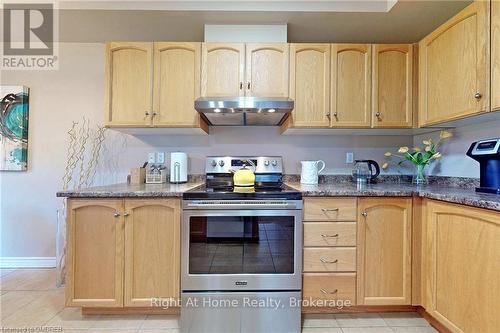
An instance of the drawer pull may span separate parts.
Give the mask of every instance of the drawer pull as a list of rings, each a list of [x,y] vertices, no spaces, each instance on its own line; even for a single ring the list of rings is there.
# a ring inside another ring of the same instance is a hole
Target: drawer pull
[[[337,293],[338,291],[338,289],[332,290],[334,291],[329,292],[324,289],[320,289],[320,291],[324,294],[328,294],[332,295]]]
[[[333,264],[338,262],[338,259],[333,260],[333,261],[326,259],[322,257],[321,259],[320,257],[320,261],[323,263],[328,264]]]
[[[339,236],[339,234],[329,235],[325,234],[321,234],[322,237],[325,238],[334,238]]]
[[[322,208],[323,213],[324,212],[328,212],[339,211],[339,208]]]

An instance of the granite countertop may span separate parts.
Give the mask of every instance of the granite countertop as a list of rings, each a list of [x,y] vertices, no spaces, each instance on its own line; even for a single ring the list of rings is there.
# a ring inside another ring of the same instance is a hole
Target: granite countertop
[[[481,193],[477,192],[473,189],[436,185],[430,185],[419,187],[405,183],[398,184],[394,183],[388,183],[372,184],[361,187],[357,187],[354,183],[325,184],[313,185],[306,185],[295,182],[286,182],[287,185],[301,192],[305,196],[404,196],[416,196],[482,208],[490,209],[500,211],[500,195]]]
[[[133,185],[125,183],[87,188],[86,189],[62,191],[56,193],[57,197],[84,198],[111,198],[134,197],[182,197],[182,194],[187,191],[203,184],[203,182],[187,182],[189,183],[177,184],[172,184],[168,183],[160,184],[141,184]]]

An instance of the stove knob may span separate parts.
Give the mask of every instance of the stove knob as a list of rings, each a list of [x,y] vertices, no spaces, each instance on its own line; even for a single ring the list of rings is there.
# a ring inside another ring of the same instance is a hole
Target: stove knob
[[[264,163],[264,164],[266,167],[269,166],[269,160],[265,160]]]
[[[271,162],[272,166],[275,166],[273,167],[277,166],[277,161],[276,160],[272,160]]]
[[[211,165],[212,167],[216,167],[217,165],[217,164],[216,160],[212,160]]]
[[[221,160],[220,159],[219,164],[222,168],[224,166],[224,162],[225,161]]]

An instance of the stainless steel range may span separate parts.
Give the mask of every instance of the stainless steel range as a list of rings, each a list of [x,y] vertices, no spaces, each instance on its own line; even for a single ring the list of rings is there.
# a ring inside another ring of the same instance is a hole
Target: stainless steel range
[[[281,157],[208,157],[206,163],[207,184],[187,192],[183,196],[181,283],[183,307],[181,311],[181,330],[187,332],[301,332],[301,312],[300,305],[302,278],[302,197],[300,193],[284,185],[282,161]],[[256,184],[254,188],[239,189],[232,186],[232,173],[249,160],[255,165]]]

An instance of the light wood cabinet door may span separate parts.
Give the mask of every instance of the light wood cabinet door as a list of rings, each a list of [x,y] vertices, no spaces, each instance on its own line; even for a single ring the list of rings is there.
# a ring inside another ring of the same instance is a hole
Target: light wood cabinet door
[[[151,307],[151,298],[179,298],[180,289],[180,199],[166,199],[134,200],[126,199],[125,204],[125,277],[124,300],[125,306],[142,307]]]
[[[374,128],[408,127],[412,127],[412,121],[413,117],[412,113],[413,65],[413,46],[410,44],[375,44],[373,48],[372,77],[372,123]]]
[[[426,242],[424,256],[425,270],[425,310],[453,332],[472,332],[491,333],[498,332],[500,325],[500,317],[498,313],[500,306],[500,213],[448,203],[427,200],[427,225]]]
[[[331,127],[370,127],[371,91],[371,57],[372,49],[370,44],[332,44],[331,51]]]
[[[289,44],[285,43],[255,44],[249,42],[246,46],[246,60],[245,65],[246,69],[245,82],[246,96],[261,97],[288,97],[289,75]]]
[[[194,108],[194,100],[200,96],[201,43],[186,43],[160,42],[154,44],[154,102],[153,125],[158,126],[181,127],[198,127],[200,122],[200,117],[198,113]]]
[[[309,222],[303,224],[303,245],[306,247],[310,247],[352,246],[356,246],[356,222]]]
[[[291,115],[290,127],[329,127],[330,123],[329,117],[330,107],[330,44],[290,44],[290,98],[294,99],[295,105]]]
[[[341,300],[345,302],[349,301],[351,305],[355,305],[356,293],[356,273],[303,273],[303,299],[308,300],[326,300],[328,301]]]
[[[489,74],[489,20],[488,1],[475,1],[426,37],[419,44],[419,125],[429,125],[456,119],[486,111],[489,109],[489,93],[488,88]]]
[[[67,270],[65,292],[65,300],[66,306],[113,307],[123,307],[123,247],[124,225],[122,200],[68,200],[67,252],[66,263]]]
[[[153,47],[152,43],[117,42],[107,43],[106,56],[106,66],[105,109],[106,115],[105,119],[108,126],[143,126],[151,124],[152,110],[152,67]]]
[[[239,43],[229,44],[231,43],[202,43],[202,77],[201,94],[205,97],[235,97],[244,95],[244,79],[245,57],[245,44]]]
[[[411,305],[411,238],[412,202],[411,198],[361,198],[359,202],[358,239],[357,300],[359,305]]]
[[[304,199],[304,222],[311,221],[356,221],[357,213],[356,206],[357,208],[357,202],[356,198],[346,198],[324,197],[308,197]]]
[[[491,73],[491,109],[496,111],[500,109],[500,0],[492,0],[491,5]]]

